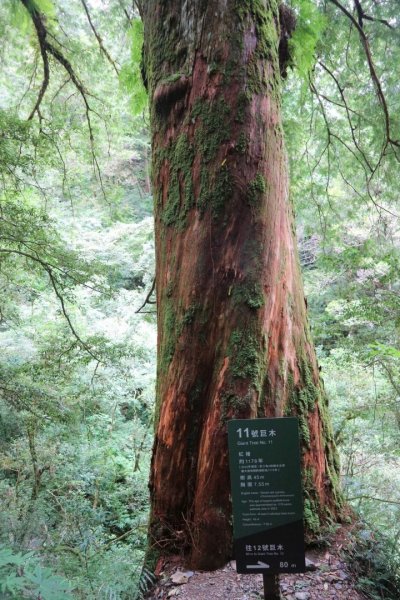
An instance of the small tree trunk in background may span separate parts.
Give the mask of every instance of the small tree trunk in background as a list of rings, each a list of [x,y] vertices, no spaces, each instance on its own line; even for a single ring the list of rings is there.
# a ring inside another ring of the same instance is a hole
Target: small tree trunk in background
[[[27,428],[28,441],[30,454],[32,463],[33,476],[33,480],[31,497],[31,501],[36,501],[40,488],[41,482],[41,477],[43,473],[43,469],[39,467],[36,449],[35,438],[35,429],[34,425],[30,424]]]
[[[158,359],[156,431],[151,472],[151,508],[150,539],[152,547],[159,552],[184,552],[194,568],[217,568],[231,556],[232,538],[226,423],[232,417],[248,418],[298,415],[301,426],[306,525],[310,534],[317,532],[321,524],[336,516],[340,500],[338,489],[338,466],[328,414],[308,325],[296,245],[280,114],[279,13],[277,0],[147,0],[143,14],[145,31],[144,71],[150,99],[155,216],[158,331]]]

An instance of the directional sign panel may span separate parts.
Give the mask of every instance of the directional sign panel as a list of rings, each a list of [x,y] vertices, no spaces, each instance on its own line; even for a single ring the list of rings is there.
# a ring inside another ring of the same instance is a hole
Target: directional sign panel
[[[304,572],[305,567],[302,493],[300,459],[298,418],[289,418],[234,420],[228,422],[229,456],[233,507],[235,555],[238,573],[257,573]]]

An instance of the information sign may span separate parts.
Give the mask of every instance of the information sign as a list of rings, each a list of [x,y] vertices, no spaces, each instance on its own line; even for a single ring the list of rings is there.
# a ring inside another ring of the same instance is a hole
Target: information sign
[[[238,573],[253,573],[274,574],[284,572],[305,572],[302,489],[301,478],[298,418],[287,418],[232,420],[228,422],[228,437],[234,525],[234,547]]]

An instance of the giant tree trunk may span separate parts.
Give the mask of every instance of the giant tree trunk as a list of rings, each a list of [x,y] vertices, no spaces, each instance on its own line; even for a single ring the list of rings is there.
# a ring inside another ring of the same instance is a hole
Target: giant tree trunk
[[[303,450],[306,525],[311,533],[330,515],[334,516],[338,507],[336,457],[313,347],[310,338],[296,247],[280,113],[279,16],[277,0],[146,0],[144,11],[145,41],[143,66],[150,99],[153,152],[153,186],[155,205],[158,354],[156,431],[151,474],[151,506],[150,541],[155,550],[185,552],[194,568],[216,568],[229,558],[231,551],[231,515],[227,448],[226,421],[233,417],[249,418],[265,416],[299,415]]]

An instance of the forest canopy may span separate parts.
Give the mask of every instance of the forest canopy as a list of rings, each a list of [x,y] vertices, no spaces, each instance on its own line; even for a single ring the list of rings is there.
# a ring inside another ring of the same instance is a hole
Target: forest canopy
[[[156,360],[155,269],[151,181],[150,117],[142,74],[143,14],[145,3],[122,0],[4,0],[0,7],[1,64],[0,75],[0,343],[2,348],[0,366],[0,592],[7,598],[136,598],[153,582],[152,572],[143,569],[149,509],[148,483],[154,420]],[[398,166],[400,154],[398,75],[400,60],[398,3],[394,0],[290,0],[297,25],[288,42],[288,64],[281,88],[284,132],[290,170],[290,194],[296,215],[296,230],[312,334],[329,402],[335,442],[341,454],[341,478],[346,501],[356,510],[362,525],[358,553],[367,567],[359,586],[372,597],[397,598],[400,577],[399,446],[400,411]],[[242,139],[244,153],[249,141]]]

